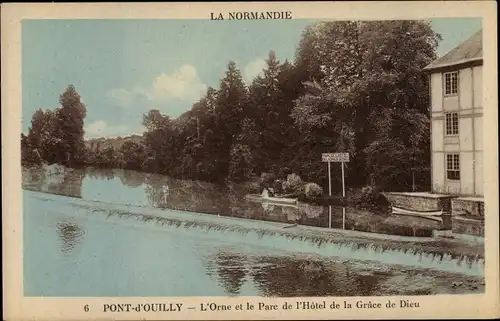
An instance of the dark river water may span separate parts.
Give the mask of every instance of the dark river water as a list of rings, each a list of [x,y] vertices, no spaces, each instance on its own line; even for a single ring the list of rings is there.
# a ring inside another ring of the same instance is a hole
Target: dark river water
[[[239,186],[223,187],[201,182],[183,181],[161,176],[122,170],[73,170],[51,175],[35,169],[23,169],[24,273],[24,292],[28,296],[330,296],[459,293],[469,293],[484,277],[484,263],[482,259],[471,259],[442,250],[408,247],[406,240],[428,240],[434,230],[447,229],[446,224],[423,219],[377,214],[347,208],[344,216],[341,208],[330,208],[301,203],[297,206],[283,206],[251,202],[245,199],[245,190]],[[324,242],[319,235],[329,230],[347,234],[338,241]],[[308,238],[286,228],[291,222],[310,227]],[[373,242],[350,240],[357,233],[376,236]],[[452,279],[469,285],[456,288],[449,287]],[[375,240],[392,237],[396,240],[383,243]],[[397,242],[406,242],[404,247]]]

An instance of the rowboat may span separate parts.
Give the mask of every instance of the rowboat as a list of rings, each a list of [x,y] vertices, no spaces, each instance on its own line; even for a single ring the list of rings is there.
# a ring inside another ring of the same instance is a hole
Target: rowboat
[[[417,211],[405,209],[400,207],[392,206],[392,214],[397,215],[403,215],[420,217],[429,219],[437,221],[442,221],[443,210],[423,211]]]
[[[281,204],[292,205],[297,205],[298,201],[298,199],[294,198],[290,198],[274,197],[258,195],[247,195],[246,199],[253,201],[265,203]]]
[[[247,195],[247,199],[264,203],[276,204],[297,205],[298,203],[298,199],[296,198],[278,197],[274,196],[270,196],[270,192],[266,187],[260,195]]]
[[[274,203],[282,204],[297,205],[298,201],[296,198],[290,198],[272,197],[263,197],[262,200],[263,202]]]

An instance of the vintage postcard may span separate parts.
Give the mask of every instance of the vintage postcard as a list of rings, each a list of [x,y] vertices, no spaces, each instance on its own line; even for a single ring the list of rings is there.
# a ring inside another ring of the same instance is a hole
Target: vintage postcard
[[[122,320],[301,319],[490,318],[499,316],[498,108],[496,3],[491,1],[393,2],[276,2],[244,3],[2,4],[2,152],[4,320]]]

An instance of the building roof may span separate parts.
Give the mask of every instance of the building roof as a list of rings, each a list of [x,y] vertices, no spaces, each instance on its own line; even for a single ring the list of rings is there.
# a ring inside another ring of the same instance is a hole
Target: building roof
[[[483,57],[482,40],[482,29],[475,34],[463,42],[443,56],[437,59],[423,69],[427,71],[447,67],[474,62],[482,62]]]

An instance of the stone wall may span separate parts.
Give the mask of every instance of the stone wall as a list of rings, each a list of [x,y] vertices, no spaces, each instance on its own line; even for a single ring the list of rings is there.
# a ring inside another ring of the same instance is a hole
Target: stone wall
[[[451,201],[452,209],[452,215],[459,215],[463,216],[474,217],[484,219],[484,202],[480,201],[464,199],[460,198],[456,198]]]
[[[461,234],[477,236],[484,237],[484,220],[466,218],[462,216],[452,216],[452,234]]]
[[[423,211],[442,210],[452,214],[451,219],[451,233],[457,235],[462,235],[476,237],[484,237],[484,202],[479,199],[465,198],[461,198],[456,196],[440,195],[428,195],[430,196],[399,193],[384,193],[385,198],[393,205],[410,210]],[[444,232],[440,231],[442,237],[450,237],[449,232]]]
[[[392,205],[410,210],[421,211],[426,211],[443,210],[447,212],[451,211],[451,202],[452,196],[434,197],[427,197],[423,196],[409,195],[393,193],[387,193],[383,195],[386,197],[386,198]]]

